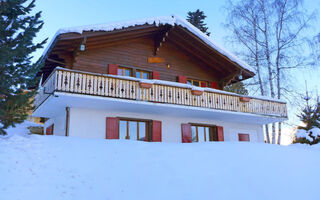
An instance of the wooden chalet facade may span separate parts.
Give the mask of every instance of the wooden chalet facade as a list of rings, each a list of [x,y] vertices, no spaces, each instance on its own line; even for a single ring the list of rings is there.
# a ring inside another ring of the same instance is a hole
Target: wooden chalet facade
[[[220,47],[189,23],[179,17],[173,16],[101,25],[63,29],[58,32],[44,53],[43,58],[44,65],[40,73],[42,77],[39,92],[35,99],[35,107],[34,116],[46,118],[47,134],[83,137],[88,137],[112,139],[128,139],[148,141],[181,142],[191,142],[235,140],[242,141],[264,141],[262,125],[286,120],[287,114],[285,102],[259,97],[250,97],[226,92],[222,90],[225,85],[253,77],[254,73],[250,67],[225,50]]]

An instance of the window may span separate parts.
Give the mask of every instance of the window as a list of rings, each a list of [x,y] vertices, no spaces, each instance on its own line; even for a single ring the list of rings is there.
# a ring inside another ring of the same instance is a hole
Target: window
[[[149,141],[148,132],[148,121],[137,120],[125,119],[120,119],[119,122],[119,139],[137,140],[142,141]]]
[[[136,78],[147,79],[149,79],[150,75],[149,76],[150,73],[146,71],[140,70],[136,70]]]
[[[191,129],[192,142],[202,142],[217,141],[217,137],[216,130],[215,126],[197,125],[193,125],[192,124]]]
[[[208,87],[208,82],[207,81],[203,81],[191,79],[188,79],[187,82],[188,85],[192,85],[202,87]]]
[[[46,128],[46,135],[53,135],[54,133],[54,124],[51,125]]]
[[[120,66],[119,65],[117,74],[123,76],[131,76],[132,74],[132,69]]]
[[[250,140],[250,135],[248,134],[239,133],[238,136],[239,141],[245,141],[249,142]]]

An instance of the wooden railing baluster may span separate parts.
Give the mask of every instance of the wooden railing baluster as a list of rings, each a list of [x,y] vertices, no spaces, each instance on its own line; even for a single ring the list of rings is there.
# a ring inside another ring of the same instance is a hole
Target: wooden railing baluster
[[[49,95],[44,93],[50,91],[68,92],[81,94],[94,95],[127,99],[131,99],[144,101],[183,105],[201,107],[212,109],[226,110],[238,112],[251,113],[266,115],[270,115],[282,117],[287,117],[287,108],[285,103],[268,100],[253,98],[248,102],[240,102],[240,95],[204,91],[202,95],[193,95],[190,88],[182,88],[173,86],[157,84],[153,84],[151,88],[141,88],[138,81],[105,76],[81,72],[77,72],[59,69],[53,72],[46,81],[36,97],[34,103],[37,108]]]

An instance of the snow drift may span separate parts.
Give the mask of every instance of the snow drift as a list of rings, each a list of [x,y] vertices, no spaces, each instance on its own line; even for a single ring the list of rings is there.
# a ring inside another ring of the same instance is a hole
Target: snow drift
[[[293,200],[304,199],[313,200],[320,199],[320,195],[318,191],[320,176],[318,172],[320,164],[320,148],[310,148],[306,146],[298,145],[289,147],[255,143],[221,142],[190,144],[160,143],[152,143],[116,140],[86,139],[52,136],[27,135],[13,134],[12,136],[0,139],[0,198],[4,200],[15,200],[19,199],[28,200],[84,200],[93,199],[97,200],[114,199],[162,199],[214,199],[221,200],[230,199],[253,200],[288,199]]]

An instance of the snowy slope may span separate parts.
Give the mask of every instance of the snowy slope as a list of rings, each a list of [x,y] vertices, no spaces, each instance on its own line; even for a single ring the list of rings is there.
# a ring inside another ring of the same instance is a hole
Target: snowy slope
[[[7,200],[76,200],[137,199],[141,200],[188,199],[214,199],[221,200],[228,199],[255,200],[286,199],[293,200],[304,199],[313,200],[320,199],[319,184],[320,149],[297,146],[288,147],[264,144],[223,142],[219,143],[180,144],[166,143],[151,143],[127,141],[111,141],[95,139],[84,139],[53,136],[46,136],[13,134],[13,136],[0,140],[0,200]]]

